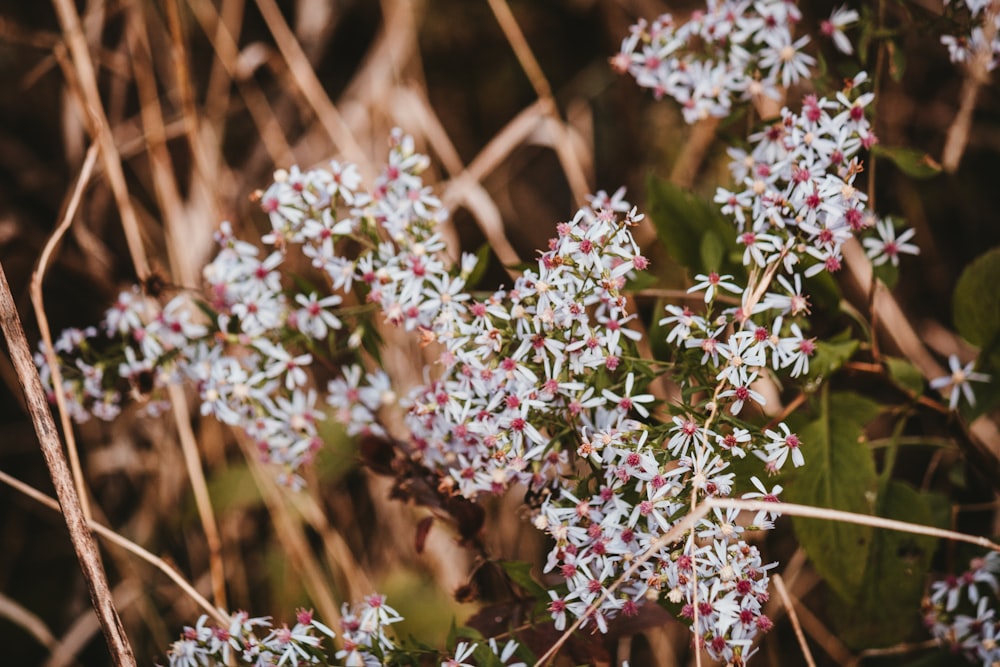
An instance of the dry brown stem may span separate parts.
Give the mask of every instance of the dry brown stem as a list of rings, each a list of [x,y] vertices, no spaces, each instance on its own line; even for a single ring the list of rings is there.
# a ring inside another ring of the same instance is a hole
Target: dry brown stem
[[[98,523],[92,521],[88,523],[90,529],[110,542],[147,562],[165,574],[208,614],[224,627],[230,623],[228,617],[217,609],[194,588],[188,581],[166,562],[139,545],[123,537],[114,531]],[[28,497],[53,510],[59,512],[61,507],[58,502],[21,481],[0,470],[0,481]]]
[[[946,172],[953,173],[957,170],[967,145],[972,124],[972,117],[980,88],[990,82],[990,66],[994,57],[992,44],[997,34],[996,18],[1000,10],[1000,1],[995,0],[986,6],[982,14],[982,38],[977,49],[967,64],[961,92],[959,109],[952,122],[947,133],[945,146],[942,152],[941,165]]]
[[[33,362],[31,352],[20,321],[2,264],[0,264],[0,322],[26,401],[34,428],[53,482],[76,555],[83,571],[93,604],[99,619],[114,662],[120,667],[131,667],[136,665],[135,657],[113,602],[110,590],[97,547],[89,530],[73,478],[62,450],[57,430],[47,403],[45,391]]]
[[[101,156],[121,218],[130,254],[140,280],[144,280],[149,275],[150,269],[134,208],[130,199],[120,158],[101,100],[95,72],[87,42],[73,0],[52,0],[65,36],[85,105],[90,132],[100,147]]]
[[[553,122],[548,126],[557,155],[578,206],[586,205],[586,196],[592,191],[585,174],[575,153],[567,126],[561,117],[549,84],[523,33],[505,0],[487,0],[503,32],[539,98],[543,112]]]
[[[356,163],[361,171],[367,178],[371,178],[374,173],[366,154],[361,148],[350,129],[325,91],[310,63],[306,54],[285,20],[277,3],[273,0],[256,0],[257,5],[275,39],[277,45],[289,68],[289,72],[294,82],[315,112],[318,120],[328,135],[346,159]]]
[[[32,275],[30,285],[31,298],[44,347],[45,360],[51,372],[53,388],[62,388],[63,383],[59,362],[54,349],[51,332],[45,311],[42,286],[52,253],[72,223],[78,209],[85,188],[91,177],[98,153],[98,148],[95,142],[88,150],[81,170],[62,218],[43,249]],[[66,404],[65,392],[57,389],[54,393],[66,443],[69,462],[84,517],[90,522],[92,516],[89,501],[89,495],[84,478],[79,454],[71,420]]]
[[[780,574],[774,574],[772,580],[775,588],[787,612],[802,653],[808,667],[815,667],[816,664],[801,627],[794,603],[784,584],[784,582]]]

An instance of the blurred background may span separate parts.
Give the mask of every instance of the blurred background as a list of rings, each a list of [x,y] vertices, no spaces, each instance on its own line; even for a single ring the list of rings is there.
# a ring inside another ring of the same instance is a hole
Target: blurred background
[[[472,253],[489,242],[491,253],[486,289],[506,281],[503,265],[531,258],[590,191],[628,186],[629,199],[643,208],[650,173],[710,196],[728,179],[726,144],[743,142],[750,123],[745,117],[723,125],[707,140],[684,123],[671,100],[657,101],[607,64],[633,22],[669,11],[681,17],[698,3],[649,0],[195,0],[94,0],[38,2],[0,2],[0,256],[32,345],[40,335],[27,293],[31,271],[65,208],[95,131],[108,131],[121,161],[127,194],[151,267],[174,289],[199,288],[201,267],[213,254],[212,234],[221,220],[231,220],[240,235],[253,240],[268,224],[251,199],[278,167],[311,166],[334,157],[357,162],[371,175],[385,156],[390,128],[402,127],[433,160],[428,177],[454,213],[447,234]],[[230,608],[290,621],[297,606],[320,608],[371,582],[408,620],[397,633],[441,646],[450,625],[511,594],[485,560],[505,558],[538,563],[546,549],[513,496],[486,504],[483,532],[472,546],[446,521],[427,522],[429,510],[391,497],[392,481],[360,467],[358,446],[331,425],[306,498],[298,508],[282,504],[218,424],[194,419],[217,523]],[[875,193],[880,214],[902,216],[916,231],[921,257],[904,259],[896,296],[931,348],[943,355],[962,350],[951,328],[951,292],[964,265],[1000,240],[1000,100],[993,85],[982,88],[962,165],[956,173],[915,182],[886,160],[878,161]],[[0,485],[0,664],[106,666],[108,656],[60,515]],[[114,423],[86,423],[77,431],[96,518],[176,565],[205,595],[210,592],[208,552],[172,419],[150,419],[127,413]],[[884,2],[899,55],[883,63],[875,127],[883,143],[940,155],[963,81],[932,28],[943,10],[937,2]],[[53,331],[96,323],[121,290],[138,280],[122,223],[122,203],[100,158],[76,216],[44,279],[45,311]],[[113,546],[104,552],[118,607],[141,664],[154,664],[182,628],[201,613],[162,574]],[[48,478],[5,346],[0,363],[0,469],[51,495]],[[632,664],[686,664],[687,629],[660,619],[631,641]],[[764,643],[763,664],[801,664],[785,621]],[[684,277],[646,231],[647,249],[663,287],[684,287]],[[66,41],[66,8],[77,14],[94,72],[89,76]],[[620,652],[597,640],[580,661],[610,664]],[[774,558],[794,552],[793,536],[781,529],[769,538]],[[988,484],[971,481],[963,502],[993,502]],[[969,519],[965,529],[992,532],[992,506]],[[835,3],[815,2],[802,9],[811,24],[828,15]],[[508,6],[514,27],[497,19]],[[793,104],[807,89],[789,91]],[[815,594],[815,580],[799,597]]]

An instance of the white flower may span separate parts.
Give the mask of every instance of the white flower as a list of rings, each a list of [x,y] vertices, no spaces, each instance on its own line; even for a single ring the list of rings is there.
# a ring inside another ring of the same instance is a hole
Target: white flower
[[[858,12],[845,6],[841,6],[833,11],[828,19],[821,22],[820,30],[822,34],[832,39],[836,48],[843,53],[849,55],[853,54],[853,47],[850,41],[844,33],[843,29],[859,20]]]
[[[969,382],[987,382],[991,381],[991,376],[987,374],[973,371],[975,360],[963,366],[956,355],[951,355],[948,360],[952,374],[933,379],[929,383],[931,388],[940,390],[950,386],[949,408],[954,411],[957,407],[960,394],[964,395],[970,405],[975,406],[975,396]]]
[[[862,241],[868,256],[872,261],[873,265],[879,266],[891,261],[893,266],[899,266],[899,253],[915,255],[919,254],[919,247],[908,242],[913,236],[915,232],[912,228],[906,229],[897,236],[894,226],[890,217],[877,222],[875,228],[880,238],[867,238]]]
[[[696,284],[686,290],[690,293],[705,290],[705,294],[704,299],[706,303],[710,302],[714,298],[716,289],[721,288],[736,294],[742,293],[743,288],[732,282],[734,276],[728,275],[720,276],[717,272],[712,272],[707,275],[703,274],[699,274],[695,276]]]

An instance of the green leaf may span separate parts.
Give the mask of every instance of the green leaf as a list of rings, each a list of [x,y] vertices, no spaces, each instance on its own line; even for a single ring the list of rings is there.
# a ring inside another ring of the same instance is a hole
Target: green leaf
[[[886,356],[884,359],[890,378],[894,384],[916,396],[920,396],[924,391],[924,378],[921,372],[912,363],[905,359]]]
[[[867,565],[858,598],[850,603],[840,600],[833,603],[830,617],[836,621],[838,636],[855,649],[892,645],[907,640],[921,631],[920,602],[924,592],[925,580],[937,543],[936,538],[898,531],[875,530]],[[883,517],[923,525],[934,525],[934,516],[927,495],[922,494],[906,483],[889,479],[877,499],[877,514]]]
[[[953,296],[953,309],[954,323],[959,333],[971,343],[982,348],[994,342],[1000,333],[1000,292],[997,288],[1000,283],[1000,248],[994,248],[974,260],[963,272],[956,286]]]
[[[702,237],[699,250],[702,264],[708,271],[717,271],[721,270],[725,255],[726,250],[722,241],[718,235],[707,231]]]
[[[893,290],[898,283],[900,272],[898,267],[890,262],[886,262],[878,266],[873,267],[874,276],[883,283],[884,283],[889,290]]]
[[[507,576],[522,589],[537,600],[548,601],[549,599],[546,589],[539,583],[535,580],[531,574],[532,564],[528,562],[508,560],[501,560],[496,562]]]
[[[827,271],[823,271],[815,275],[804,279],[804,290],[814,308],[835,309],[840,304],[842,297],[842,292],[835,278]]]
[[[863,429],[879,412],[880,408],[875,402],[853,393],[831,393],[825,384],[818,401],[818,417],[798,432],[806,462],[786,488],[785,497],[790,502],[859,513],[870,514],[873,509],[871,496],[876,489],[877,477],[872,451],[862,440]],[[848,601],[856,599],[862,585],[872,539],[871,527],[840,522],[792,517],[800,543],[809,555],[815,567],[837,595]]]
[[[488,268],[491,256],[491,247],[489,243],[484,243],[477,249],[476,256],[476,263],[465,282],[467,290],[475,289],[479,284],[486,272]]]
[[[810,362],[809,377],[827,377],[839,369],[852,357],[859,347],[859,341],[851,339],[839,341],[835,339],[826,341],[816,341],[816,353]]]
[[[740,280],[745,279],[746,272],[740,260],[742,253],[736,241],[737,233],[736,228],[719,210],[714,203],[704,200],[672,183],[651,176],[648,183],[650,217],[656,230],[659,239],[673,258],[693,273],[708,273],[712,271],[734,275]]]
[[[887,158],[895,164],[903,173],[912,178],[922,180],[931,178],[942,172],[941,165],[926,153],[917,149],[905,147],[890,147],[877,144],[872,147],[872,152],[874,156]]]
[[[891,55],[889,70],[891,76],[897,83],[901,81],[905,73],[907,61],[905,49],[900,47],[895,41],[889,40],[886,45]]]

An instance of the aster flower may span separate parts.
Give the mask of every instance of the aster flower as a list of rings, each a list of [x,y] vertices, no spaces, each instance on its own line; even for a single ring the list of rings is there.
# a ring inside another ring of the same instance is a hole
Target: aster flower
[[[866,249],[866,253],[876,267],[891,261],[893,266],[899,266],[899,254],[919,255],[919,247],[908,242],[916,232],[911,228],[906,229],[897,236],[895,228],[890,218],[886,218],[877,222],[875,228],[880,238],[866,238],[862,242]]]
[[[858,12],[845,6],[842,6],[835,9],[831,14],[829,18],[821,22],[820,26],[820,30],[823,35],[832,39],[835,46],[838,50],[847,55],[853,54],[853,46],[843,31],[847,27],[860,20]]]
[[[975,361],[971,361],[963,366],[957,355],[952,354],[949,358],[950,375],[935,378],[930,381],[930,387],[937,390],[942,390],[950,387],[949,400],[949,409],[956,410],[960,395],[963,395],[968,403],[973,406],[975,405],[975,395],[969,382],[990,382],[991,376],[987,374],[974,371]]]

